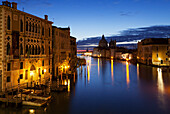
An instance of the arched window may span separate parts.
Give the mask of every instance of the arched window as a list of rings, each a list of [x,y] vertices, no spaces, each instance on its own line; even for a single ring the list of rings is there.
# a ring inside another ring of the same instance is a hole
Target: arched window
[[[34,32],[34,24],[34,22],[32,26],[33,26],[32,28],[32,32]]]
[[[37,23],[35,26],[35,33],[37,33]]]
[[[26,45],[26,54],[28,51],[28,45]]]
[[[23,22],[21,18],[20,23],[20,32],[23,32]]]
[[[21,43],[20,46],[20,55],[23,55],[23,47]]]
[[[32,44],[32,55],[34,55],[34,46]]]
[[[42,54],[44,54],[44,46],[42,46]]]
[[[28,21],[26,21],[26,31],[28,31]]]
[[[49,56],[51,52],[50,51],[50,45],[49,48]]]
[[[8,14],[7,23],[7,29],[10,30],[10,16]]]
[[[29,32],[31,32],[31,21],[29,24]]]
[[[28,54],[31,55],[32,54],[31,45],[29,47]]]
[[[38,33],[40,33],[40,25],[38,25]]]
[[[51,35],[51,31],[49,27],[49,38]]]
[[[40,54],[40,46],[38,46],[38,54]]]
[[[7,55],[10,55],[10,45],[8,41],[7,46]]]
[[[42,27],[42,35],[44,35],[44,27]]]
[[[37,46],[35,46],[35,55],[37,55]]]

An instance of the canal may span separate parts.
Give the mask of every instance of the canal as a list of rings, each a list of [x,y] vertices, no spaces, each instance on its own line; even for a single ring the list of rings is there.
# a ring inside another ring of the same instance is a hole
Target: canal
[[[69,92],[59,93],[52,93],[53,97],[52,101],[47,105],[49,106],[39,108],[31,107],[24,106],[20,108],[12,108],[14,107],[7,108],[3,105],[0,106],[0,114],[7,113],[30,113],[32,109],[37,113],[51,113],[66,114],[64,113],[77,114],[87,113],[96,114],[101,114],[124,113],[170,113],[170,75],[168,72],[164,72],[161,68],[147,66],[139,64],[132,64],[128,62],[124,61],[116,61],[96,58],[86,57],[87,65],[82,67],[82,73],[80,68],[76,69],[78,74],[75,84],[72,84]]]

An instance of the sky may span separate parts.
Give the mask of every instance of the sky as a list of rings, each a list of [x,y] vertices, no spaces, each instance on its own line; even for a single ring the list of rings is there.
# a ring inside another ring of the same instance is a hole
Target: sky
[[[114,35],[119,34],[119,31],[125,30],[129,28],[134,28],[151,26],[156,25],[170,25],[170,0],[7,0],[13,2],[18,2],[18,10],[23,10],[23,7],[25,12],[30,13],[39,17],[44,18],[44,15],[48,15],[50,21],[53,21],[55,26],[62,27],[71,27],[71,35],[77,38],[77,40],[81,40],[84,38],[99,36],[103,34],[106,36],[110,36]]]

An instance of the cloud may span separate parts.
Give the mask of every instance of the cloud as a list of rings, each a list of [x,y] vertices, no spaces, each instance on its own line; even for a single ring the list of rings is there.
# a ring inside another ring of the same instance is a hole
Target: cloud
[[[125,11],[121,11],[120,14],[120,16],[133,16],[137,14],[137,12]]]

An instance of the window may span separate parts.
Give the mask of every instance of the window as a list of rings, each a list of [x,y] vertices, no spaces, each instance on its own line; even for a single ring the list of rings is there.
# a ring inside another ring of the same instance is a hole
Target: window
[[[20,74],[19,78],[20,76],[20,79],[23,79],[23,74]]]
[[[51,52],[50,51],[50,45],[49,48],[49,56]]]
[[[21,43],[20,46],[20,55],[23,55],[23,47]]]
[[[23,62],[20,62],[20,69],[23,69]]]
[[[7,71],[10,71],[11,69],[11,63],[7,63]]]
[[[42,66],[44,66],[44,60],[42,60]]]
[[[38,54],[40,54],[40,46],[38,46]]]
[[[31,32],[31,21],[29,24],[29,32]]]
[[[44,54],[44,46],[42,46],[42,54]]]
[[[42,70],[42,74],[44,74],[44,70]]]
[[[33,23],[32,32],[34,32],[34,25]]]
[[[34,55],[34,46],[32,46],[32,55]]]
[[[28,51],[28,45],[26,45],[26,54]]]
[[[25,73],[25,80],[29,79],[28,78],[28,70],[26,70]]]
[[[11,82],[11,77],[9,76],[7,76],[7,82]]]
[[[50,74],[50,70],[49,68],[49,72]]]
[[[7,29],[10,30],[10,16],[8,16],[7,21]]]
[[[28,20],[26,23],[26,31],[28,31]]]
[[[42,27],[42,35],[44,35],[44,27]]]
[[[51,35],[51,31],[49,27],[49,38]]]
[[[37,23],[35,26],[35,33],[37,33]]]
[[[20,20],[20,32],[23,32],[23,22],[24,21]]]
[[[10,55],[10,45],[8,41],[7,46],[7,55]]]
[[[38,33],[40,33],[40,25],[38,25]]]
[[[37,55],[38,50],[36,45],[35,50],[35,55]]]
[[[28,54],[31,54],[31,44],[29,47]]]
[[[49,61],[49,66],[50,64],[50,59]]]

